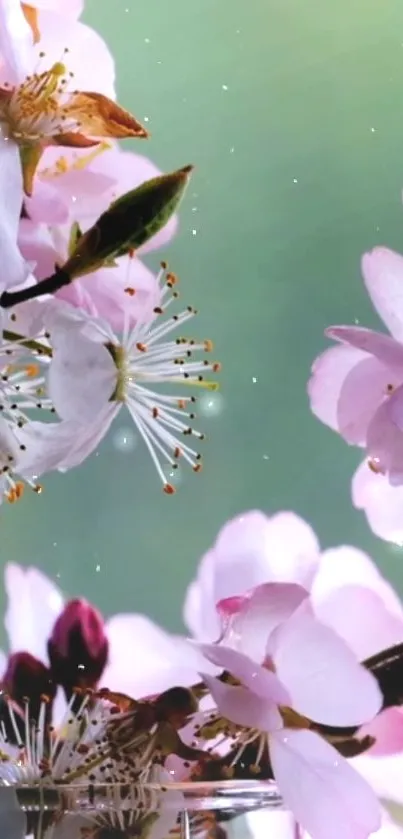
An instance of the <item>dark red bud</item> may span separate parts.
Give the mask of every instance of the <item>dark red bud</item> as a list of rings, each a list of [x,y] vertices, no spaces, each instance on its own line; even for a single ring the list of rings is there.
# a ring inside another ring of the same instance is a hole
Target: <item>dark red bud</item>
[[[68,602],[55,624],[48,645],[48,651],[52,676],[55,681],[63,687],[68,700],[74,688],[95,688],[104,670],[108,656],[108,643],[104,630],[104,624],[102,616],[90,603],[83,599],[76,599]]]
[[[23,709],[27,700],[29,701],[29,718],[38,721],[41,703],[45,697],[48,701],[49,709],[56,692],[56,687],[52,679],[51,672],[43,663],[27,652],[14,653],[9,657],[5,673],[2,682],[2,690],[7,694]]]

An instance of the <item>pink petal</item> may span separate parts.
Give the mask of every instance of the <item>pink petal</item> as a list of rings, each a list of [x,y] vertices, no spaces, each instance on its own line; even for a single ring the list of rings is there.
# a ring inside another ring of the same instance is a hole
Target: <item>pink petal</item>
[[[232,620],[226,635],[226,643],[230,646],[235,646],[246,655],[258,662],[262,662],[266,654],[266,643],[270,635],[277,626],[288,619],[308,596],[308,592],[300,586],[290,583],[266,583],[256,588],[250,598]]]
[[[362,257],[361,266],[365,284],[375,308],[394,338],[398,340],[403,340],[403,256],[385,247],[377,247]]]
[[[22,179],[18,148],[14,142],[10,142],[0,136],[0,194],[7,195],[7,203],[3,209],[0,227],[0,250],[3,269],[0,279],[0,287],[1,291],[14,285],[21,285],[27,278],[30,271],[17,245],[17,235],[23,198],[22,187]]]
[[[227,671],[241,682],[247,688],[261,698],[268,700],[280,705],[290,705],[290,696],[274,673],[256,663],[241,653],[227,647],[216,645],[201,645],[200,649],[212,663]]]
[[[58,425],[73,425],[75,429],[74,439],[71,443],[69,449],[64,455],[57,468],[61,471],[66,471],[81,464],[99,445],[106,435],[113,421],[119,412],[120,408],[118,403],[110,402],[103,409],[92,422],[84,424],[78,421],[74,422],[63,422]]]
[[[48,578],[34,567],[25,568],[13,563],[8,563],[5,568],[4,584],[7,596],[7,606],[5,618],[5,626],[9,641],[9,648],[11,653],[23,651],[29,652],[44,662],[47,662],[47,642],[50,635],[55,621],[63,607],[63,597],[57,586]]]
[[[66,305],[65,328],[51,329],[52,334],[53,356],[48,375],[48,392],[61,419],[87,422],[97,418],[103,409],[107,407],[116,385],[116,368],[111,355],[103,344],[89,339],[80,330],[73,321],[69,324],[68,319],[70,313]],[[64,312],[61,306],[60,320]],[[84,379],[86,383],[85,387],[81,386]]]
[[[359,664],[354,654],[343,640],[330,628],[321,623],[309,614],[303,605],[289,619],[275,630],[270,639],[267,652],[274,660],[276,674],[292,696],[292,708],[316,722],[336,726],[354,726],[371,720],[380,709],[383,699],[375,678],[363,667]]]
[[[63,423],[56,423],[31,421],[13,430],[3,417],[0,417],[0,443],[1,449],[4,453],[3,457],[12,457],[14,461],[14,470],[17,475],[31,483],[45,472],[56,469],[73,443],[71,428],[67,435],[59,433]],[[8,482],[4,476],[0,485],[2,492],[8,489]]]
[[[402,386],[395,389],[394,391],[389,397],[386,403],[388,407],[388,411],[391,422],[395,424],[401,432],[403,429],[403,388]]]
[[[34,224],[30,221],[23,219],[20,224],[18,243],[22,254],[26,260],[34,264],[35,277],[39,280],[49,276],[54,273],[56,262],[60,262],[60,256],[55,247],[51,233],[47,226]]]
[[[262,732],[270,732],[282,727],[282,719],[275,703],[265,700],[241,686],[226,685],[216,678],[206,673],[201,675],[212,696],[220,714],[237,725],[258,730]]]
[[[61,289],[56,296],[61,299],[86,310],[90,314],[94,313],[103,318],[117,331],[123,331],[125,318],[130,317],[132,324],[148,322],[153,318],[153,310],[160,303],[161,295],[159,284],[155,275],[138,259],[123,257],[119,261],[117,266],[101,269]],[[135,290],[134,296],[129,296],[125,291],[128,285]]]
[[[392,486],[389,482],[388,478],[380,474],[376,474],[368,468],[368,464],[365,460],[357,469],[352,481],[352,496],[353,504],[359,509],[363,509],[367,517],[369,525],[375,534],[381,538],[401,546],[403,545],[403,486]]]
[[[216,604],[229,598],[242,596],[260,584],[273,580],[296,582],[309,587],[318,565],[319,547],[315,534],[308,524],[291,512],[281,512],[269,518],[259,511],[249,511],[228,522],[221,530],[214,546],[201,560],[196,580],[192,583],[189,602],[185,601],[185,622],[200,640],[217,640],[219,633],[219,624],[215,610]]]
[[[251,597],[252,592],[248,592],[247,594],[230,597],[220,601],[217,604],[217,610],[221,617],[226,621],[236,615]]]
[[[77,430],[76,424],[68,422],[43,423],[35,421],[31,421],[18,430],[18,439],[20,444],[24,446],[24,450],[18,458],[18,473],[31,482],[33,475],[39,477],[46,472],[52,471],[60,468],[66,456],[69,455],[76,442]]]
[[[136,698],[153,695],[176,685],[188,686],[199,680],[197,667],[202,665],[201,657],[192,645],[183,643],[184,639],[179,639],[166,632],[145,616],[136,614],[119,614],[107,621],[105,629],[109,642],[109,661],[102,678],[102,685],[116,691],[120,691]]]
[[[377,409],[367,429],[367,453],[371,460],[376,464],[376,468],[382,473],[388,473],[389,480],[393,484],[403,483],[403,430],[396,424],[394,409],[398,409],[403,401],[403,386],[396,390],[394,394]]]
[[[370,833],[378,829],[381,822],[380,807],[372,790],[353,768],[327,743],[315,733],[308,731],[285,730],[271,734],[270,747],[270,756],[275,776],[286,806],[314,839],[367,839]]]
[[[212,642],[217,641],[220,635],[221,625],[219,614],[216,609],[213,591],[214,571],[214,556],[211,552],[203,557],[199,565],[197,578],[191,583],[186,591],[183,608],[183,618],[186,626],[197,640],[203,642]]]
[[[68,162],[79,156],[76,152],[74,157],[71,149],[62,149],[58,147],[49,147],[45,152],[40,169],[34,182],[34,189],[32,197],[25,199],[25,207],[30,220],[35,223],[60,224],[85,219],[85,211],[89,212],[91,207],[93,216],[98,217],[108,204],[107,196],[114,182],[114,178],[94,172],[87,166],[80,169],[69,169],[65,172],[52,174],[46,170],[45,164],[51,153],[54,158]],[[77,206],[77,198],[79,194],[79,203]],[[80,159],[85,159],[82,153]]]
[[[362,551],[350,546],[342,546],[324,551],[321,556],[319,567],[311,588],[311,600],[316,610],[328,596],[348,586],[360,586],[371,589],[377,593],[382,599],[386,608],[399,616],[403,616],[403,608],[399,598],[390,584],[383,578],[374,562]],[[366,472],[373,475],[370,471],[366,466]]]
[[[366,754],[371,757],[384,755],[401,753],[403,750],[403,711],[399,708],[388,708],[380,713],[376,718],[369,723],[363,726],[360,730],[360,738],[369,735],[376,738],[376,742]]]
[[[326,335],[331,338],[356,348],[376,357],[380,361],[392,369],[399,375],[403,375],[403,346],[399,342],[387,335],[363,327],[333,326],[326,329]]]
[[[374,414],[388,394],[388,390],[400,383],[387,367],[377,359],[371,356],[364,359],[357,364],[346,377],[340,391],[338,406],[338,425],[340,433],[348,443],[358,445],[365,446],[368,427]]]
[[[4,328],[17,330],[21,335],[36,335],[43,330],[46,317],[47,304],[44,299],[34,299],[24,303],[20,303],[15,310],[14,308],[4,324]]]
[[[103,39],[91,28],[71,18],[63,17],[50,11],[42,11],[40,21],[41,39],[34,49],[36,56],[37,67],[45,69],[60,61],[67,45],[69,51],[65,60],[67,71],[75,73],[71,89],[100,92],[112,98],[115,98],[115,70],[113,57]],[[46,67],[44,63],[44,59],[39,56],[41,52],[45,53],[46,59]]]
[[[2,62],[1,75],[3,84],[5,80],[10,84],[19,84],[33,69],[34,60],[33,39],[32,32],[22,11],[21,3],[14,0],[2,0],[0,7],[0,53]]]
[[[234,594],[242,594],[261,583],[273,581],[292,582],[309,585],[317,568],[319,553],[319,545],[314,531],[303,519],[289,511],[283,511],[269,517],[258,511],[250,511],[228,522],[221,530],[214,547],[216,563],[231,568],[231,576],[237,574],[238,585],[232,591],[228,590],[233,580],[225,582],[224,568],[220,577],[216,579],[215,594],[217,601]]]
[[[359,660],[363,660],[391,646],[403,642],[403,616],[391,613],[380,596],[373,590],[357,586],[351,586],[347,585],[330,593],[315,605],[315,612],[317,617],[333,629],[339,636],[343,638]],[[370,621],[366,620],[367,615],[371,616]]]
[[[366,356],[364,352],[348,346],[337,346],[329,349],[317,357],[312,367],[312,374],[308,384],[308,392],[311,410],[323,423],[329,426],[335,431],[339,431],[339,403],[340,393],[346,378]]]

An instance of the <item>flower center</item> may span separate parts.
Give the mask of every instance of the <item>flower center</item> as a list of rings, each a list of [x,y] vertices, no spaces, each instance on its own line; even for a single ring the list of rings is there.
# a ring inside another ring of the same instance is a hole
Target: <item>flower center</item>
[[[127,387],[133,379],[133,374],[130,370],[130,363],[125,348],[121,345],[116,345],[111,343],[107,343],[106,348],[109,352],[115,364],[117,373],[116,387],[110,398],[110,401],[125,402],[127,394]]]
[[[0,119],[7,134],[17,142],[21,144],[35,143],[44,139],[73,130],[77,130],[78,126],[77,121],[69,119],[69,111],[63,101],[69,76],[65,65],[61,62],[56,62],[49,70],[27,76],[23,83],[13,88],[6,86],[0,89]]]

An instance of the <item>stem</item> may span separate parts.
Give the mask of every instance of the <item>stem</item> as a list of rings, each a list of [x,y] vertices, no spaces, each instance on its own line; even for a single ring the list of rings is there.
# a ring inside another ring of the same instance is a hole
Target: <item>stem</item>
[[[23,346],[38,353],[38,355],[45,355],[49,357],[53,355],[51,347],[46,346],[35,340],[31,339],[25,339],[23,335],[7,330],[3,330],[3,336],[5,340],[18,343]]]
[[[0,307],[7,309],[15,305],[41,296],[45,294],[54,294],[61,288],[71,282],[71,277],[61,268],[57,268],[54,274],[33,285],[15,292],[3,292],[0,297]]]

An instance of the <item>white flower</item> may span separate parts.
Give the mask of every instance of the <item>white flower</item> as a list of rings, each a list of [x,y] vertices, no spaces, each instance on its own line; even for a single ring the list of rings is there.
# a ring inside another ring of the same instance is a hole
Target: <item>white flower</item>
[[[110,745],[107,733],[108,723],[116,718],[111,709],[111,705],[101,699],[92,699],[88,693],[81,701],[77,711],[73,711],[73,703],[77,702],[77,695],[73,696],[58,729],[49,728],[47,720],[47,698],[42,701],[38,721],[31,720],[28,699],[25,704],[25,708],[22,712],[4,693],[1,697],[0,754],[0,783],[7,786],[32,785],[50,785],[57,783],[87,782],[91,773],[95,773],[94,778],[99,780],[107,778],[110,771],[110,783],[115,780],[113,763],[110,766]],[[96,774],[101,766],[105,769],[100,775]]]
[[[48,349],[46,343],[36,342],[37,333],[42,331],[42,306],[33,300],[32,304],[24,304],[4,320],[4,339],[0,341],[0,501],[4,495],[11,503],[21,497],[25,484],[29,485],[37,492],[42,491],[37,479],[43,473],[56,469],[72,446],[73,425],[56,421],[55,410],[46,393],[46,356],[41,352]],[[40,422],[35,418],[41,415],[54,422]]]
[[[166,481],[163,463],[176,470],[179,459],[187,462],[196,473],[201,469],[200,453],[185,441],[192,439],[202,440],[204,435],[193,428],[195,396],[169,395],[155,387],[162,384],[187,385],[215,390],[216,382],[205,381],[204,374],[209,371],[219,371],[219,364],[207,361],[206,354],[213,348],[210,341],[197,342],[187,337],[171,338],[171,333],[180,328],[197,313],[191,307],[164,319],[164,314],[177,297],[176,278],[170,273],[165,274],[164,267],[159,276],[164,277],[161,306],[154,309],[153,319],[134,325],[127,323],[121,338],[117,337],[105,321],[93,319],[67,305],[57,301],[49,308],[46,322],[53,349],[53,359],[50,365],[48,383],[49,394],[60,418],[77,424],[76,444],[60,467],[67,469],[80,463],[96,448],[124,404],[151,456],[166,493],[174,493],[174,486]],[[127,294],[134,294],[136,289],[126,288]]]

